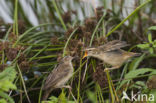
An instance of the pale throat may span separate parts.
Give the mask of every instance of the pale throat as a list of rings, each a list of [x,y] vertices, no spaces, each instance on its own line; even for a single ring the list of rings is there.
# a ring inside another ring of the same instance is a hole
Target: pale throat
[[[94,55],[89,55],[96,58],[97,58],[101,60],[101,55],[97,54],[92,54]]]

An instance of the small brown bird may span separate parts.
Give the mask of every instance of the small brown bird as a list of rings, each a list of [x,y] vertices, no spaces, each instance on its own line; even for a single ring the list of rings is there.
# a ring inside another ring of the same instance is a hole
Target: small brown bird
[[[44,85],[43,90],[45,90],[43,97],[43,100],[47,100],[47,99],[49,95],[52,91],[53,89],[58,88],[70,88],[68,89],[72,88],[68,85],[65,85],[70,78],[72,77],[73,73],[73,68],[72,61],[73,57],[69,56],[65,56],[61,61],[56,68],[54,68],[50,74],[48,76],[46,80]]]
[[[103,61],[106,63],[111,65],[112,67],[110,68],[106,68],[110,70],[112,69],[116,69],[119,68],[122,64],[130,58],[134,56],[138,56],[141,54],[139,53],[128,52],[121,49],[120,48],[128,46],[128,44],[124,41],[114,40],[110,42],[109,42],[104,45],[94,48],[86,48],[85,51],[85,55],[82,57],[84,58],[88,56],[94,57]]]

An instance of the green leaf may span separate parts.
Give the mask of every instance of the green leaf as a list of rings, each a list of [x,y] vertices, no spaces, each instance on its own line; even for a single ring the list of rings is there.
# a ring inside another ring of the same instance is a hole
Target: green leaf
[[[61,103],[67,103],[67,102],[64,91],[63,89],[62,91],[58,98],[58,102]]]
[[[146,68],[140,68],[142,69],[133,70],[129,72],[129,73],[125,75],[125,79],[132,78],[134,78],[138,76],[139,75],[143,74],[147,72],[154,72],[155,70],[156,69]]]
[[[150,34],[148,34],[148,39],[149,43],[152,43],[152,35]]]
[[[96,97],[95,93],[91,92],[92,91],[87,91],[87,93],[88,99],[92,101],[92,103],[96,103]]]
[[[145,49],[149,48],[149,43],[144,43],[146,44],[138,44],[137,47],[141,49]]]
[[[59,102],[47,101],[43,101],[40,103],[57,103]]]
[[[4,93],[10,90],[8,89],[16,89],[16,86],[12,83],[14,80],[16,76],[16,72],[14,67],[12,66],[5,68],[5,70],[4,71],[0,73],[0,97],[5,98],[10,102],[8,103],[14,103],[13,99],[6,93]],[[1,101],[4,103],[6,102],[3,102],[4,100]]]
[[[119,88],[124,84],[130,80],[130,77],[132,79],[137,77],[139,75],[144,74],[148,72],[154,72],[155,74],[156,70],[155,69],[147,68],[140,68],[142,69],[133,70],[126,74],[124,79],[126,80],[123,80],[120,84]]]
[[[139,85],[145,87],[146,87],[145,82],[141,81],[138,81],[134,84]]]
[[[8,80],[0,80],[0,90],[7,91],[9,91],[9,89],[16,89],[16,87],[13,83]]]
[[[6,103],[8,102],[4,99],[0,99],[0,103]]]
[[[75,101],[69,101],[66,103],[75,103]]]
[[[155,70],[150,73],[150,75],[156,75],[156,67]]]
[[[130,87],[131,89],[138,88],[138,89],[143,88],[147,88],[147,85],[146,87],[145,82],[141,81],[136,81],[135,84],[134,84]]]
[[[42,101],[42,103],[65,103],[63,102],[67,103],[75,103],[75,101],[67,101],[65,97],[64,93],[61,93],[59,97],[59,98],[55,97],[56,96],[52,96],[48,99],[51,99],[48,101]],[[57,100],[60,98],[62,99],[62,97],[66,100],[62,102],[62,101]]]
[[[156,26],[152,26],[147,29],[149,30],[156,30]]]
[[[144,88],[148,88],[147,87],[143,81],[136,81],[135,84],[134,84],[129,88],[135,89],[133,88],[138,88],[138,89],[142,88],[146,89]]]
[[[12,80],[13,82],[16,76],[16,72],[14,66],[9,66],[11,67],[7,67],[4,71],[0,73],[0,80],[8,80],[12,82]]]
[[[154,52],[153,48],[149,48],[149,51],[152,55]]]
[[[58,100],[58,98],[54,96],[52,96],[49,98],[52,102],[53,101],[57,102]]]
[[[153,43],[153,47],[156,48],[156,40],[154,40]]]
[[[7,94],[1,91],[0,92],[0,97],[5,98],[10,102],[7,103],[14,103],[14,100]]]

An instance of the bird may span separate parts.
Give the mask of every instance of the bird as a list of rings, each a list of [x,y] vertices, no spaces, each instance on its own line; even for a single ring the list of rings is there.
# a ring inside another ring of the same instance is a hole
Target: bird
[[[93,47],[87,48],[84,49],[85,53],[83,57],[83,58],[91,56],[92,57],[102,60],[103,62],[112,66],[111,68],[107,68],[107,70],[111,70],[116,69],[122,66],[122,64],[128,60],[130,58],[136,56],[140,56],[140,53],[128,52],[124,50],[120,49],[127,46],[129,46],[129,44],[128,44],[124,41],[116,40],[112,40],[114,41],[111,41],[103,45],[97,47]]]
[[[74,57],[70,56],[65,56],[59,63],[57,67],[55,67],[52,71],[47,77],[44,84],[43,89],[44,91],[43,100],[47,100],[47,99],[49,95],[54,89],[59,88],[67,88],[71,89],[72,88],[68,85],[66,85],[66,84],[71,77],[72,77],[74,69],[73,71],[73,68],[72,61]]]

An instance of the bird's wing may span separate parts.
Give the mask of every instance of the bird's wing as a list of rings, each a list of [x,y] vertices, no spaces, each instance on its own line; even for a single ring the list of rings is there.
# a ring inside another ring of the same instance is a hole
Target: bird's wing
[[[112,40],[114,41],[109,42],[104,45],[98,47],[98,48],[101,52],[101,49],[104,53],[105,52],[113,50],[120,49],[120,48],[128,46],[130,44],[128,44],[124,41],[116,40]]]
[[[65,65],[62,64],[58,65],[58,67],[54,69],[53,70],[48,76],[45,83],[44,88],[45,89],[47,89],[54,86],[61,80],[63,79],[61,78],[63,78],[67,75],[68,75],[70,69],[69,65]]]

